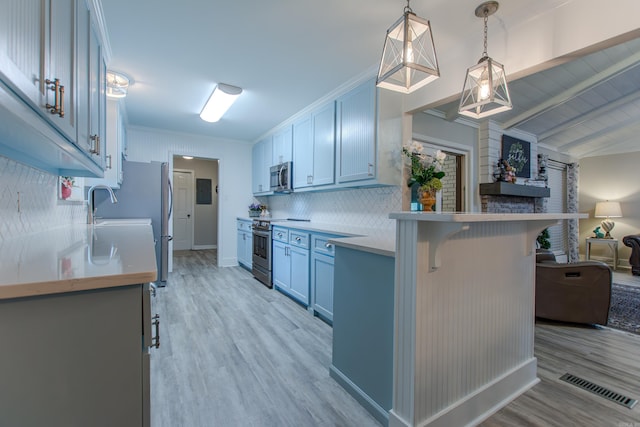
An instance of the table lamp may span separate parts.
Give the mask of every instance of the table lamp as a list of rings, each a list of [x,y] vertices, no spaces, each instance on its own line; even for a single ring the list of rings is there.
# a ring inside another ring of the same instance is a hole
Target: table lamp
[[[603,202],[597,202],[596,204],[594,217],[599,218],[605,218],[601,223],[601,227],[606,233],[604,238],[611,239],[610,231],[614,228],[615,224],[610,218],[617,218],[622,217],[621,207],[619,202],[614,202],[607,201]]]

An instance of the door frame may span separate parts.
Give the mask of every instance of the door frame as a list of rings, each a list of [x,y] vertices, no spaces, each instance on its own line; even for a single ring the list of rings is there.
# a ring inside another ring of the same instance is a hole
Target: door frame
[[[218,161],[218,183],[217,194],[218,200],[217,213],[218,217],[217,224],[217,252],[218,254],[216,262],[217,267],[221,266],[222,259],[221,255],[224,244],[222,237],[222,224],[223,222],[221,208],[222,210],[222,200],[225,188],[222,181],[224,175],[223,171],[224,163],[221,158],[211,157],[204,155],[196,155],[188,153],[180,153],[169,150],[168,153],[169,173],[173,184],[174,160],[174,156],[182,157],[183,155],[192,156],[203,160]],[[168,271],[173,272],[173,242],[169,241],[169,254]],[[169,235],[173,236],[173,222],[172,219],[169,223]]]
[[[192,192],[192,206],[191,204],[192,218],[191,223],[189,231],[191,239],[191,246],[188,250],[193,250],[194,242],[194,234],[195,212],[195,200],[194,196],[195,188],[195,171],[188,169],[184,169],[176,169],[171,172],[172,182],[173,187],[174,185],[174,195],[175,193],[175,181],[173,178],[175,173],[189,173],[191,177],[190,183]],[[173,235],[173,219],[171,222],[171,235]],[[172,213],[175,214],[175,208]],[[171,247],[172,252],[174,247]],[[173,199],[172,202],[173,205]]]
[[[458,155],[463,156],[461,176],[462,176],[462,187],[463,195],[462,199],[464,204],[463,211],[477,211],[476,200],[474,197],[474,192],[469,190],[471,188],[471,178],[476,175],[475,165],[472,161],[475,149],[467,145],[419,134],[413,133],[412,140],[416,141],[434,149],[438,149]]]

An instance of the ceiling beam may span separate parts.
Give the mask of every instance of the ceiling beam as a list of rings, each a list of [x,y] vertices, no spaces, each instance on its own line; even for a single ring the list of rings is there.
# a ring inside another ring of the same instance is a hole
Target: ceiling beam
[[[541,104],[522,113],[503,124],[503,129],[509,129],[520,125],[540,115],[561,105],[604,82],[627,70],[636,66],[640,63],[640,51],[614,64],[588,79],[570,88]]]
[[[627,144],[630,142],[630,138],[616,138],[613,140],[607,140],[608,145],[589,149],[581,151],[578,149],[571,151],[574,156],[579,158],[596,156],[601,155],[609,154],[613,148]],[[636,129],[640,132],[640,124],[639,124],[626,129],[627,131]],[[632,151],[625,147],[624,146],[622,152],[627,152]],[[636,137],[632,136],[633,140],[634,147],[636,146],[635,142],[635,138]]]
[[[609,140],[615,140],[614,135],[627,132],[629,127],[634,128],[638,125],[637,117],[632,117],[623,121],[604,128],[597,132],[558,146],[558,151],[569,151],[573,148],[580,145],[594,140],[606,138]]]
[[[538,135],[538,143],[557,134],[578,126],[590,121],[602,115],[615,110],[639,99],[640,99],[640,87],[639,89],[616,100],[605,105],[597,107],[586,113],[558,125]]]

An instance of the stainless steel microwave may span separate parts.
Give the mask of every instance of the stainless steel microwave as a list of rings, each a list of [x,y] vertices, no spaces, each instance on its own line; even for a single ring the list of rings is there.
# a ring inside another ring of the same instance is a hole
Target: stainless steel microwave
[[[270,168],[270,190],[274,192],[281,193],[290,193],[293,191],[292,178],[292,161],[281,163]]]

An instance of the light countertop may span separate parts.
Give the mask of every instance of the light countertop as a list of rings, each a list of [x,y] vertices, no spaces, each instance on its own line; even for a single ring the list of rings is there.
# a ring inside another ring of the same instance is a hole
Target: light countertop
[[[0,299],[4,299],[87,290],[121,286],[155,281],[157,277],[155,246],[151,225],[119,225],[97,226],[77,224],[0,241]]]

